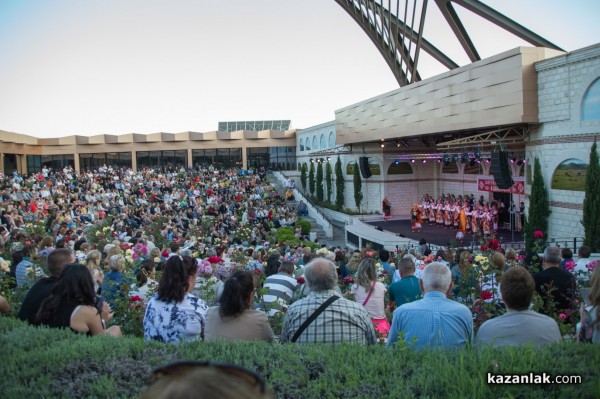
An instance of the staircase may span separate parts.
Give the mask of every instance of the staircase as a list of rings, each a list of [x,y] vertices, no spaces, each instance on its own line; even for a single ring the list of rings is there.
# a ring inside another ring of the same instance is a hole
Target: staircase
[[[333,226],[333,231],[334,235],[333,238],[327,238],[326,234],[322,227],[315,221],[315,219],[307,215],[299,216],[302,220],[310,222],[311,226],[310,235],[312,236],[316,235],[317,242],[329,246],[345,246],[344,231],[337,226]],[[277,189],[280,194],[285,197],[286,188],[282,185],[280,181],[271,174],[273,173],[268,173],[267,177],[270,183]],[[288,204],[296,208],[297,202],[297,198],[295,201],[289,201]]]

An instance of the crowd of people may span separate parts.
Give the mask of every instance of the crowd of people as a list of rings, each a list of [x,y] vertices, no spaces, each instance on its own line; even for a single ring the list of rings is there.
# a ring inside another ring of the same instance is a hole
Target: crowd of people
[[[45,168],[32,176],[5,175],[0,182],[0,246],[2,253],[3,284],[10,292],[27,291],[18,308],[18,316],[32,324],[66,328],[84,334],[122,336],[123,330],[113,320],[123,320],[118,301],[139,301],[143,309],[143,337],[173,344],[198,340],[232,339],[308,343],[313,342],[374,344],[385,340],[390,347],[401,341],[414,348],[453,347],[474,343],[496,345],[544,344],[561,341],[562,335],[554,315],[569,323],[580,323],[579,331],[591,341],[600,343],[600,273],[586,246],[579,248],[579,262],[573,262],[573,254],[548,245],[541,259],[542,270],[532,273],[536,261],[491,244],[476,254],[460,248],[431,254],[424,239],[418,248],[402,253],[321,246],[301,240],[288,243],[275,240],[277,229],[296,225],[296,206],[267,181],[263,172],[241,174],[236,170],[183,170],[168,171],[103,168],[78,174],[69,168],[54,172]],[[414,209],[419,221],[480,230],[491,237],[498,224],[498,204],[475,203],[473,197],[445,195],[438,202],[427,196]],[[581,280],[589,288],[579,309]],[[531,309],[535,293],[543,301],[536,311]],[[2,297],[0,311],[10,313],[9,303]],[[273,319],[282,318],[281,331],[276,329]]]

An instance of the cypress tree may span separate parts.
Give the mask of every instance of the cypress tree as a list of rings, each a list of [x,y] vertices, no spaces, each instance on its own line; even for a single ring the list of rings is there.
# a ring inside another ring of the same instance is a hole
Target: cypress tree
[[[600,168],[596,140],[591,149],[588,168],[586,173],[585,198],[583,202],[583,222],[585,237],[584,241],[585,245],[589,246],[592,252],[600,252]]]
[[[305,163],[304,162],[301,166],[301,184],[304,192],[305,190],[306,192],[307,180],[307,164]]]
[[[325,175],[327,176],[325,177],[326,183],[326,192],[327,202],[331,204],[332,184],[332,168],[330,162],[328,161],[326,165]]]
[[[315,172],[314,163],[311,162],[309,170],[309,189],[311,196],[314,196],[315,190]]]
[[[344,207],[345,202],[344,193],[344,188],[345,184],[340,156],[338,156],[335,167],[336,183],[336,208],[341,211]]]
[[[356,206],[359,211],[363,196],[362,193],[362,183],[360,175],[359,170],[358,164],[355,164],[354,167],[353,179],[354,187],[354,197]]]
[[[323,166],[322,162],[319,162],[317,166],[316,177],[316,192],[317,200],[319,201],[323,201],[324,196],[323,183]]]
[[[551,212],[549,207],[548,198],[548,191],[545,186],[541,170],[541,166],[538,157],[535,158],[534,167],[533,180],[530,197],[528,216],[524,228],[526,248],[528,251],[532,249],[534,244],[534,231],[541,230],[544,234],[544,238],[547,238],[548,230],[548,217]]]

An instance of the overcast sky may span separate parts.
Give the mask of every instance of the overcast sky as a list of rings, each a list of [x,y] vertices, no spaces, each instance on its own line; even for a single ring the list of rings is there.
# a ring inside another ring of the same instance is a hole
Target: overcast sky
[[[0,0],[0,130],[46,137],[77,135],[198,131],[216,131],[219,121],[277,119],[291,119],[293,128],[305,128],[333,120],[335,110],[397,88],[397,83],[382,56],[354,20],[333,0]],[[596,43],[600,37],[600,0],[485,0],[490,5],[569,52]],[[459,9],[476,45],[484,58],[526,43]],[[424,36],[462,65],[469,63],[440,19],[434,1],[430,1]],[[421,63],[423,79],[446,71],[422,55]]]

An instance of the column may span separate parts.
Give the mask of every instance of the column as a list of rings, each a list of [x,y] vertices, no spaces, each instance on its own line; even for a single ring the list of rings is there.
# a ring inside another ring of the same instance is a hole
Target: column
[[[247,148],[244,144],[242,147],[242,167],[243,169],[247,169]]]
[[[80,160],[79,155],[78,153],[74,153],[73,158],[74,156],[74,168],[77,173],[80,173]]]
[[[131,166],[133,171],[136,172],[137,172],[137,160],[136,151],[134,150],[132,151],[131,152]]]
[[[193,167],[192,150],[193,149],[189,148],[187,150],[187,168],[191,168]]]

